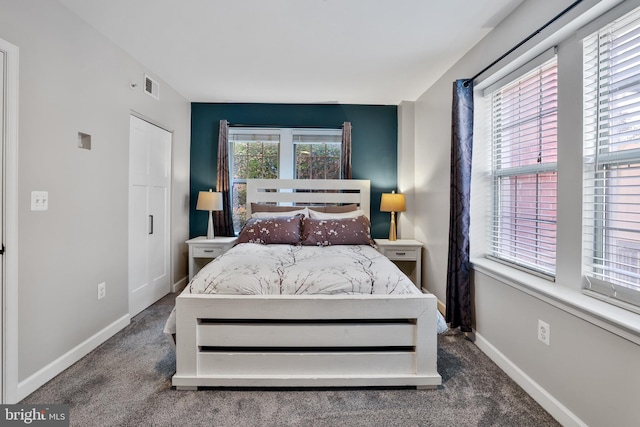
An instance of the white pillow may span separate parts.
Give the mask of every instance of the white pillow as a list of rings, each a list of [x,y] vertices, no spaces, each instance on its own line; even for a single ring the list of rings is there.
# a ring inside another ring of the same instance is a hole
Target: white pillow
[[[292,217],[298,214],[302,214],[306,217],[309,217],[309,211],[306,207],[303,209],[291,211],[275,212],[260,212],[252,213],[251,218],[263,218],[284,217]]]
[[[309,210],[310,218],[315,219],[330,219],[353,218],[357,218],[365,215],[363,210],[358,209],[353,211],[338,213],[332,213],[320,212],[312,210]]]

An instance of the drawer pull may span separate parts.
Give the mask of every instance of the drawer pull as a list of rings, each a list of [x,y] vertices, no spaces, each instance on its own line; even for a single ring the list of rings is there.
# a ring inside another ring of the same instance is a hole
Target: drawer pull
[[[406,252],[396,252],[395,254],[399,256],[403,256],[406,255]]]
[[[215,251],[212,249],[205,249],[204,252],[207,253],[212,253]]]

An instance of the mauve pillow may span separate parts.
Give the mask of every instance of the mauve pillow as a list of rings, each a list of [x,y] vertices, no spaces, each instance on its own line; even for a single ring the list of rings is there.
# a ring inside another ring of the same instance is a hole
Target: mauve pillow
[[[305,208],[298,206],[286,206],[272,205],[255,203],[251,203],[251,213],[264,212],[286,212],[299,210]]]
[[[299,210],[305,206],[284,206],[265,204],[251,202],[251,210],[252,214],[262,212],[287,212]],[[309,206],[308,209],[318,212],[336,213],[349,212],[357,210],[359,205],[355,204],[349,204],[347,205],[339,205],[317,206]]]
[[[364,216],[360,216],[355,218],[316,219],[310,218],[302,219],[302,244],[316,246],[343,245],[367,245],[376,246],[370,235],[370,221]]]
[[[300,244],[300,238],[302,215],[297,215],[292,217],[253,218],[248,221],[239,233],[238,243],[280,244]]]
[[[262,218],[285,217],[292,217],[298,215],[308,216],[309,212],[307,208],[297,210],[289,211],[285,211],[263,212],[258,212],[252,213],[251,218]]]
[[[338,205],[316,206],[310,206],[309,209],[317,212],[336,213],[350,212],[358,209],[358,204],[349,204],[347,205]]]

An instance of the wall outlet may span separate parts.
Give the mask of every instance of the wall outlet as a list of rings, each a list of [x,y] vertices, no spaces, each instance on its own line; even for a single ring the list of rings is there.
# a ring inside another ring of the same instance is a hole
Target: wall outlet
[[[106,295],[106,282],[101,282],[103,283],[99,283],[97,287],[97,298],[100,299],[104,298]]]
[[[538,340],[547,345],[548,347],[550,344],[550,325],[545,322],[539,319],[538,322]]]

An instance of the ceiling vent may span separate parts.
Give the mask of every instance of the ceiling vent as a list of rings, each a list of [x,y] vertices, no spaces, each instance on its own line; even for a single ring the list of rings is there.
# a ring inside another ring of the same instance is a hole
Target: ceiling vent
[[[145,93],[146,93],[156,99],[159,100],[159,83],[147,75],[145,74],[144,79],[145,77],[144,89]]]

